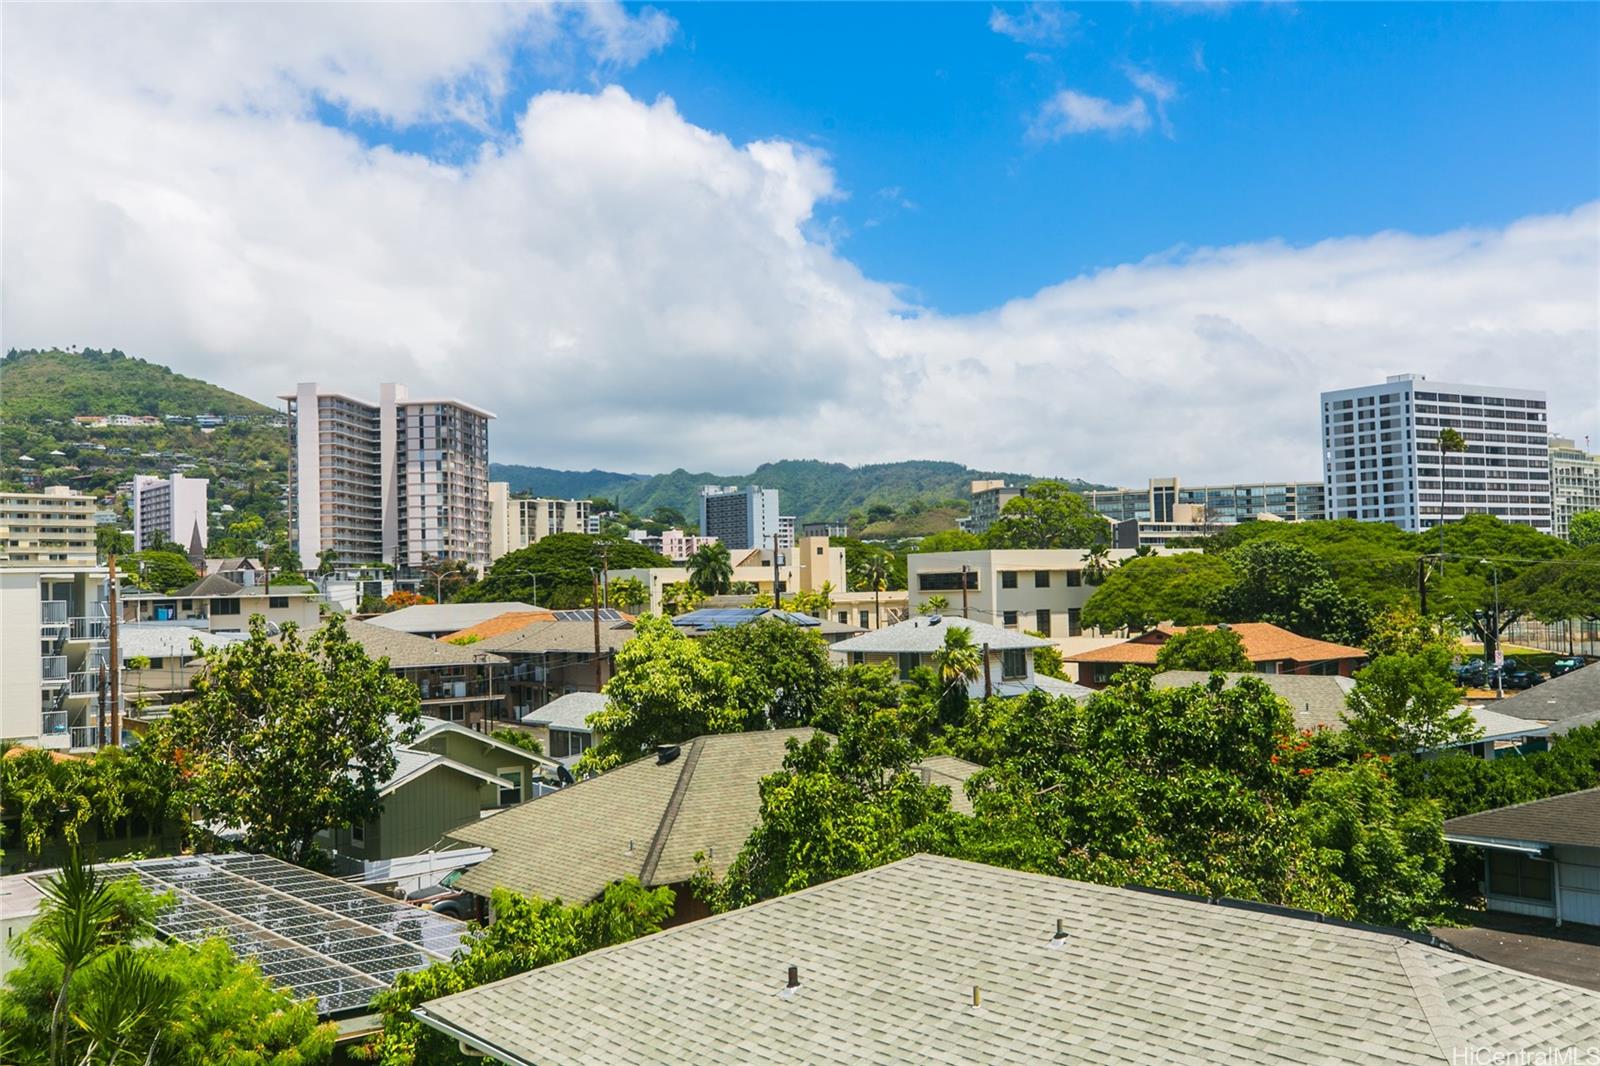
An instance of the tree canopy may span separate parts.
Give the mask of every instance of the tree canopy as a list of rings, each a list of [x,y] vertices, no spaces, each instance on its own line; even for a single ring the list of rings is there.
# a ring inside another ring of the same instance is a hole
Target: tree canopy
[[[1187,629],[1168,638],[1157,650],[1156,671],[1176,670],[1242,672],[1252,671],[1253,667],[1238,633],[1229,628],[1220,626],[1212,629],[1197,627]]]
[[[1585,548],[1600,545],[1600,511],[1590,510],[1576,513],[1570,517],[1568,537],[1574,547]]]
[[[1082,610],[1082,625],[1110,632],[1125,630],[1142,631],[1164,621],[1186,626],[1213,621],[1211,606],[1217,593],[1234,580],[1234,571],[1225,556],[1210,553],[1188,552],[1179,554],[1130,559],[1107,574],[1103,583],[1093,592]]]
[[[1344,718],[1351,734],[1366,750],[1387,753],[1410,753],[1468,740],[1482,734],[1470,711],[1461,705],[1461,694],[1449,675],[1450,652],[1435,644],[1415,652],[1381,655],[1357,673]]]
[[[463,591],[459,599],[469,602],[520,601],[557,609],[571,609],[583,606],[593,596],[593,571],[601,567],[602,557],[610,570],[671,566],[670,560],[640,545],[617,536],[558,533],[543,538],[531,546],[508,553],[496,560],[482,580]]]
[[[1310,549],[1272,539],[1258,539],[1227,551],[1225,556],[1236,578],[1216,592],[1210,611],[1221,620],[1231,622],[1265,622],[1283,627],[1304,636],[1357,646],[1365,639],[1369,623],[1366,605],[1346,595],[1332,579],[1329,567]]]
[[[1048,549],[1053,548],[1090,548],[1108,543],[1110,539],[1110,525],[1106,519],[1092,510],[1082,496],[1059,481],[1038,481],[1029,485],[1026,494],[1010,500],[987,532],[984,543],[991,548]]]
[[[194,683],[194,697],[174,707],[168,720],[152,729],[150,741],[164,749],[182,770],[184,799],[193,806],[201,821],[244,831],[245,847],[297,862],[312,862],[314,839],[319,830],[363,824],[380,812],[379,786],[393,775],[397,764],[393,746],[415,736],[421,712],[416,686],[388,670],[387,660],[374,660],[347,634],[340,616],[334,614],[304,642],[293,624],[285,625],[281,638],[269,637],[261,616],[252,617],[247,640],[206,652],[204,670]]]

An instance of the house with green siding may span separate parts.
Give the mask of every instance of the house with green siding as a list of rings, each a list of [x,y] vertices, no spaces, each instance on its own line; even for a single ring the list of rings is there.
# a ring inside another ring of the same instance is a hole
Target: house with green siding
[[[552,789],[557,766],[556,762],[453,722],[424,718],[421,732],[411,743],[396,746],[397,767],[394,775],[379,788],[383,811],[367,824],[324,834],[323,845],[336,854],[336,864],[341,873],[374,875],[403,858],[457,849],[459,845],[444,838],[447,832],[490,813],[516,805]]]

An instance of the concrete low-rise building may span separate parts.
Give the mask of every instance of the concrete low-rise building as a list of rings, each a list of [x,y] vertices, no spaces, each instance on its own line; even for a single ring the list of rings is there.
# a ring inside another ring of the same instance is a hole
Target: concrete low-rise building
[[[833,546],[827,537],[806,537],[800,539],[793,549],[779,549],[775,568],[772,549],[753,548],[730,551],[733,572],[731,584],[752,586],[757,593],[772,594],[775,580],[784,596],[803,591],[819,591],[827,584],[835,593],[846,588],[845,548]],[[648,610],[653,613],[663,613],[663,592],[668,586],[689,581],[689,571],[685,566],[619,569],[608,571],[611,580],[632,578],[642,583],[649,591]]]
[[[1090,552],[1078,549],[996,549],[976,551],[913,553],[907,557],[909,607],[915,611],[937,596],[943,601],[942,612],[1021,632],[1036,632],[1053,639],[1081,636],[1080,612],[1095,588]],[[1132,550],[1108,549],[1105,562],[1114,566],[1136,554]]]
[[[1049,641],[983,623],[950,616],[921,616],[833,644],[830,649],[838,662],[854,665],[892,662],[901,681],[909,680],[915,668],[937,666],[937,656],[945,645],[946,634],[957,628],[968,630],[973,645],[984,651],[982,671],[967,684],[970,698],[1021,695],[1038,687],[1033,658],[1034,650],[1051,646]]]
[[[321,608],[320,596],[312,586],[287,584],[245,586],[219,575],[209,575],[171,593],[142,592],[122,594],[120,605],[123,622],[185,625],[214,632],[246,632],[252,618],[259,615],[272,625],[295,624],[305,632],[320,624]]]

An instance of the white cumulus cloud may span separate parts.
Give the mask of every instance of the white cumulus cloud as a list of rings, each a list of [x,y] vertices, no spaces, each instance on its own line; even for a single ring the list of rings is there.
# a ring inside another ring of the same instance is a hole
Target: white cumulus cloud
[[[1062,89],[1044,102],[1029,123],[1027,134],[1030,140],[1041,142],[1056,141],[1070,135],[1098,132],[1115,134],[1125,132],[1141,133],[1149,128],[1151,121],[1148,109],[1142,97],[1135,96],[1122,103],[1070,89]]]
[[[852,462],[922,457],[1128,483],[1172,472],[1187,479],[1318,476],[1317,392],[1399,373],[1549,387],[1555,428],[1595,433],[1599,205],[1493,228],[1175,251],[1071,279],[979,314],[949,315],[907,303],[895,279],[871,279],[815,232],[818,206],[843,195],[827,157],[783,139],[738,143],[686,120],[670,99],[638,100],[620,88],[542,93],[464,159],[448,163],[363,142],[317,120],[319,98],[396,125],[486,112],[501,101],[513,52],[529,50],[601,75],[667,33],[641,13],[605,47],[588,38],[624,15],[469,8],[282,8],[283,27],[251,8],[8,8],[5,41],[2,337],[8,346],[112,345],[265,400],[306,379],[367,395],[391,379],[495,409],[493,458],[563,467],[740,472],[763,460],[805,456]],[[1058,121],[1116,121],[1115,103]]]

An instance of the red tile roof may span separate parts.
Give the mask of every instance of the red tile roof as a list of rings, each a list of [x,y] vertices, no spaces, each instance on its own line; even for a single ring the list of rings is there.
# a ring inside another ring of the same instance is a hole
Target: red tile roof
[[[1299,662],[1314,662],[1350,658],[1367,658],[1364,649],[1304,637],[1270,623],[1232,623],[1229,627],[1240,636],[1247,657],[1253,662],[1288,660]],[[1154,665],[1160,648],[1167,638],[1191,628],[1214,629],[1218,627],[1209,625],[1196,627],[1161,626],[1140,638],[1064,657],[1067,661]],[[1148,639],[1153,634],[1163,636],[1160,640]]]

